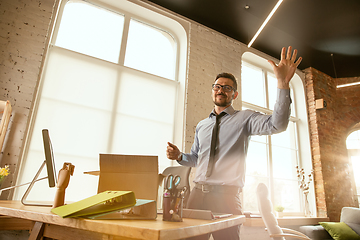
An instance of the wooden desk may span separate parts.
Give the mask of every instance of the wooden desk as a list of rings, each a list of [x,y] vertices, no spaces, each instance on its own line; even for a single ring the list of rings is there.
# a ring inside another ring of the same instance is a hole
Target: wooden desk
[[[180,239],[195,236],[231,227],[245,222],[245,216],[240,215],[216,220],[204,220],[183,218],[183,222],[170,222],[162,221],[162,215],[158,215],[157,220],[95,220],[76,218],[63,218],[50,212],[50,207],[24,206],[18,201],[0,201],[0,215],[8,216],[33,221],[34,225],[29,239],[37,239],[41,236],[58,239],[107,239],[120,240],[129,239],[163,240]]]

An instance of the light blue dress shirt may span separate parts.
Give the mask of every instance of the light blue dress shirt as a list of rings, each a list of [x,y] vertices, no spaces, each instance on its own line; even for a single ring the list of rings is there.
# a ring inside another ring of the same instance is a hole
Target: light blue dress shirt
[[[277,94],[277,100],[272,115],[267,115],[251,110],[237,111],[231,106],[225,109],[226,114],[221,118],[219,128],[219,134],[215,159],[215,164],[211,176],[205,177],[209,160],[212,130],[216,119],[214,110],[210,113],[209,117],[199,122],[197,126],[193,145],[189,154],[182,153],[182,160],[178,162],[183,166],[196,167],[196,172],[194,180],[195,183],[215,185],[228,185],[243,188],[245,180],[246,158],[249,143],[251,135],[269,135],[285,131],[289,122],[291,101],[290,96],[290,90],[284,89],[278,89]]]

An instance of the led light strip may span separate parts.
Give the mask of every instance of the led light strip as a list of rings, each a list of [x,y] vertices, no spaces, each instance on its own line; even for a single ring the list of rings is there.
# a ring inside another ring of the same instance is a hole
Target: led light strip
[[[360,83],[360,82],[356,82],[352,83],[339,85],[337,85],[337,88],[347,87],[350,86],[359,85]]]
[[[263,23],[252,39],[248,45],[248,48],[250,48],[253,43],[261,32],[265,26],[271,18],[280,5],[283,1],[284,0],[279,0],[268,16]]]

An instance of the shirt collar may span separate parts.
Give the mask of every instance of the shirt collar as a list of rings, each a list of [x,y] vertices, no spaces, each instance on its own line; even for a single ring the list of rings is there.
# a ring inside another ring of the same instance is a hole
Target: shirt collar
[[[222,111],[230,115],[232,115],[236,112],[235,111],[232,105],[230,106],[224,110]],[[210,117],[218,115],[215,113],[215,109],[213,109],[210,114],[209,117]]]

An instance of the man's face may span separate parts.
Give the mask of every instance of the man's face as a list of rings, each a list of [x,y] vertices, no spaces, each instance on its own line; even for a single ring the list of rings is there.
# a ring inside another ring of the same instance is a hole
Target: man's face
[[[212,90],[212,95],[213,101],[216,106],[222,107],[226,107],[231,105],[233,99],[236,99],[237,95],[238,97],[238,92],[233,90],[232,90],[229,92],[224,91],[224,90],[221,86],[219,90]],[[214,84],[216,85],[217,84],[224,86],[229,86],[233,87],[233,82],[231,79],[225,78],[218,78]]]

